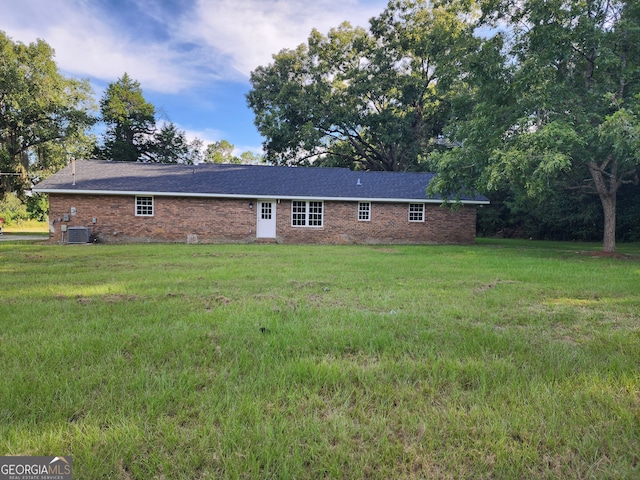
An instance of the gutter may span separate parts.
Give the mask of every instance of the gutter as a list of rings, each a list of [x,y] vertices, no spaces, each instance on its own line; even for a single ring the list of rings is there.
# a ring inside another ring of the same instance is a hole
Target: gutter
[[[58,194],[87,195],[136,196],[177,197],[198,198],[224,198],[247,199],[268,199],[295,200],[306,201],[316,199],[320,201],[355,201],[378,202],[409,203],[420,203],[439,204],[443,203],[443,199],[435,199],[417,198],[413,199],[403,198],[382,198],[378,197],[374,198],[362,197],[329,197],[307,196],[273,195],[237,194],[195,193],[162,192],[146,191],[124,191],[102,190],[39,189],[35,187],[32,190],[37,193]],[[459,203],[473,205],[487,205],[491,203],[487,200],[461,200]]]

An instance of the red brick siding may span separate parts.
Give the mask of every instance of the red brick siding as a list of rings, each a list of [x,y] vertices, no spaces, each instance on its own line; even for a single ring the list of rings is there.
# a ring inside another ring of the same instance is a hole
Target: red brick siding
[[[135,216],[135,196],[55,195],[50,195],[50,207],[49,220],[53,225],[53,241],[61,241],[60,223],[66,223],[70,226],[88,226],[99,241],[119,243],[124,242],[187,242],[187,235],[197,235],[198,242],[246,242],[255,240],[255,210],[250,209],[248,200],[162,197],[154,196],[154,215],[150,217]],[[63,222],[64,214],[69,214],[72,207],[76,207],[76,216],[70,216],[70,222]],[[92,223],[92,218],[96,218],[96,224]]]
[[[291,201],[282,201],[278,206],[277,225],[278,237],[284,243],[362,243],[366,244],[379,243],[387,244],[400,243],[473,243],[475,239],[476,219],[476,207],[468,204],[455,212],[436,204],[425,204],[425,222],[408,222],[408,204],[371,202],[370,221],[358,221],[358,202],[324,202],[324,227],[292,227],[291,222]]]
[[[130,196],[86,195],[67,195],[51,194],[50,202],[51,241],[61,242],[61,224],[90,227],[91,233],[103,242],[187,242],[187,235],[197,235],[197,241],[203,243],[244,242],[256,242],[256,211],[257,201],[253,200],[254,209],[249,208],[249,199],[224,199],[169,197],[154,196],[154,217],[135,216],[135,198]],[[293,227],[291,223],[291,201],[284,200],[276,205],[277,241],[283,243],[315,243],[332,244],[355,243],[473,243],[475,238],[476,208],[473,204],[454,211],[432,204],[425,204],[425,222],[408,222],[408,204],[388,203],[371,203],[371,221],[358,221],[358,202],[324,202],[324,227]],[[64,221],[64,215],[70,213],[73,206],[77,214],[69,217],[69,221]]]

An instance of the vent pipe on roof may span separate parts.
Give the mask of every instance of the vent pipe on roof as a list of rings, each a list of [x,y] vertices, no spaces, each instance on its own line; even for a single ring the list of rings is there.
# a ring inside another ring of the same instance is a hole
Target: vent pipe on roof
[[[76,162],[74,157],[71,158],[72,170],[72,185],[75,186],[76,184]]]
[[[361,180],[362,179],[358,178],[357,183],[356,185],[358,186],[362,186]]]

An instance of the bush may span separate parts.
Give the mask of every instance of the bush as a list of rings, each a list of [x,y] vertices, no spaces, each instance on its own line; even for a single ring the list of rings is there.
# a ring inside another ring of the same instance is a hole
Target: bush
[[[26,205],[13,193],[6,193],[0,201],[0,218],[5,218],[5,224],[9,225],[29,218]]]
[[[32,196],[27,198],[26,205],[26,210],[30,219],[42,222],[47,220],[48,212],[49,205],[47,196],[40,194],[33,194]]]

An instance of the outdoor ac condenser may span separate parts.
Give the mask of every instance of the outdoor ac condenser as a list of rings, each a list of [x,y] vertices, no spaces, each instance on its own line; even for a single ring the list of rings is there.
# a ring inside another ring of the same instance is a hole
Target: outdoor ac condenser
[[[67,243],[89,243],[90,239],[90,232],[88,227],[69,227],[67,233]]]

